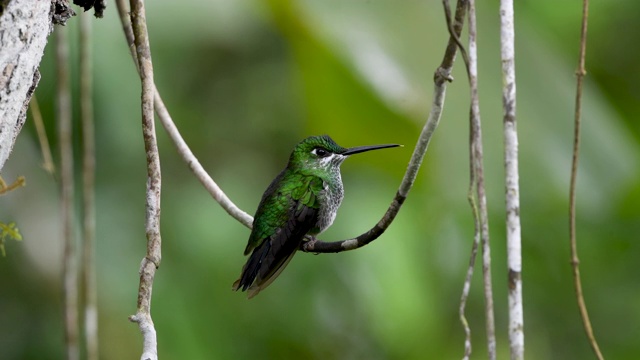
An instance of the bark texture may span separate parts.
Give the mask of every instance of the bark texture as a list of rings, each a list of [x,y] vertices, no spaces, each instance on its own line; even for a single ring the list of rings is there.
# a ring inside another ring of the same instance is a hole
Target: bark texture
[[[44,1],[22,0],[11,0],[3,6],[0,18],[0,70],[0,172],[11,152],[14,142],[26,119],[26,112],[30,100],[40,78],[38,69],[52,24],[51,15],[51,3]]]
[[[0,2],[0,57],[0,173],[12,150],[15,140],[22,128],[26,119],[26,114],[30,100],[40,79],[38,68],[40,64],[48,37],[53,29],[53,24],[64,24],[69,18],[75,14],[66,0],[39,1],[29,0],[10,0]]]

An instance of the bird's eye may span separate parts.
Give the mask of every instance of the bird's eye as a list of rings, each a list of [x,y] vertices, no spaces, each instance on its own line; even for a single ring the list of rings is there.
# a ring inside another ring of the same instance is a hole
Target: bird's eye
[[[321,158],[328,156],[330,154],[329,151],[326,150],[322,148],[316,148],[312,150],[312,153],[316,155]]]

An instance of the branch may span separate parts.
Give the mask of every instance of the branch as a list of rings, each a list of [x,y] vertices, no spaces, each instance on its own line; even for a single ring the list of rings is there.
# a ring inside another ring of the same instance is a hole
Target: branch
[[[516,92],[515,69],[513,0],[501,0],[500,8],[501,34],[501,54],[503,78],[503,91],[505,160],[506,211],[507,239],[508,285],[509,323],[509,338],[511,359],[524,359],[524,354],[523,312],[522,299],[521,260],[521,237],[519,191],[518,154],[518,143],[516,123]]]
[[[469,291],[479,240],[482,239],[483,260],[483,271],[487,344],[489,359],[496,360],[496,350],[495,327],[491,273],[491,263],[487,206],[484,182],[483,155],[481,124],[478,93],[477,53],[477,41],[475,0],[469,0],[469,51],[467,67],[471,94],[470,117],[470,180],[468,196],[474,219],[474,239],[460,305],[460,317],[466,334],[464,359],[468,359],[471,354],[471,336],[470,329],[464,315],[464,311]],[[479,209],[473,194],[474,186],[479,204]]]
[[[61,210],[63,226],[64,249],[63,272],[64,276],[65,334],[67,353],[67,359],[79,359],[78,299],[78,276],[76,258],[76,246],[74,236],[74,182],[71,103],[69,64],[69,49],[67,37],[67,27],[58,27],[56,33],[57,92],[57,115],[58,119],[61,175]]]
[[[334,242],[325,242],[315,239],[304,243],[301,250],[307,252],[319,253],[336,252],[355,249],[364,246],[379,237],[386,229],[396,216],[414,181],[432,135],[439,122],[445,95],[446,82],[454,80],[450,75],[457,49],[454,37],[448,43],[442,63],[434,75],[435,87],[433,105],[428,119],[417,143],[406,173],[398,191],[385,215],[372,229],[356,238]],[[205,187],[216,201],[234,218],[249,228],[253,225],[253,218],[234,204],[206,172],[181,136],[162,101],[159,93],[156,88],[155,97],[155,107],[157,114],[177,149],[194,174]],[[126,15],[126,7],[123,0],[116,0],[117,5],[123,27],[128,43],[132,44],[132,34],[130,25]],[[457,4],[454,28],[456,33],[460,34],[466,11],[467,0],[459,0]],[[136,54],[132,49],[132,57],[136,58]]]
[[[145,8],[142,0],[130,0],[132,22],[142,85],[142,125],[147,163],[146,227],[147,247],[147,253],[142,261],[140,269],[140,282],[137,305],[137,313],[129,318],[132,322],[137,322],[143,336],[143,351],[141,359],[157,359],[157,346],[156,331],[154,327],[150,312],[153,282],[156,270],[160,266],[161,256],[160,212],[161,178],[160,163],[154,123],[154,94],[153,71],[146,22]]]
[[[370,243],[382,235],[394,219],[405,200],[414,182],[432,136],[440,121],[446,92],[446,83],[453,80],[450,74],[453,66],[457,50],[456,40],[461,33],[468,0],[458,0],[453,28],[455,36],[450,37],[441,65],[434,74],[434,95],[430,113],[419,137],[403,179],[397,192],[388,209],[379,222],[371,229],[355,238],[333,242],[325,242],[315,239],[303,243],[301,250],[306,252],[321,253],[334,253],[357,249]]]
[[[457,32],[452,23],[450,6],[449,5],[449,0],[442,0],[447,28],[451,38],[455,44],[458,48],[463,59],[466,71],[469,78],[471,77],[470,68],[470,60],[465,48],[464,47],[459,38],[460,36],[460,32]],[[466,1],[469,3],[469,0]]]
[[[40,79],[38,69],[50,31],[51,23],[51,3],[47,1],[18,0],[2,1],[3,10],[0,14],[0,73],[0,172],[13,149],[14,143],[26,120],[26,111],[31,97]]]
[[[170,115],[158,91],[154,86],[154,104],[156,113],[178,152],[182,157],[196,177],[210,194],[221,206],[226,212],[248,228],[252,228],[253,218],[234,204],[211,177],[206,171],[185,142]],[[127,10],[124,0],[116,0],[116,3],[125,35],[131,51],[132,56],[136,65],[138,64],[137,55],[135,49],[133,32]]]
[[[91,17],[84,11],[80,16],[80,102],[83,137],[83,160],[82,164],[83,184],[83,211],[82,215],[83,233],[83,253],[81,267],[85,303],[84,308],[84,330],[87,352],[87,359],[92,360],[98,360],[99,355],[98,348],[98,318],[95,250],[95,143],[93,110],[92,65],[91,40],[92,36]]]
[[[583,295],[579,267],[579,260],[577,250],[576,221],[576,184],[580,143],[581,111],[583,79],[586,74],[585,63],[588,16],[588,0],[583,0],[583,7],[578,70],[576,72],[577,80],[577,84],[575,105],[574,136],[572,165],[571,172],[569,200],[569,210],[570,224],[569,228],[570,236],[571,264],[573,272],[574,283],[576,299],[586,335],[590,345],[596,357],[600,360],[604,359],[594,335],[589,316],[587,310]]]

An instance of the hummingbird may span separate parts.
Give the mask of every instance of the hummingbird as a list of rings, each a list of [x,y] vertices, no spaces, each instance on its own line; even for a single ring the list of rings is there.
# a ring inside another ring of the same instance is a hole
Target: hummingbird
[[[251,254],[243,268],[239,279],[233,283],[232,290],[248,291],[248,299],[252,298],[272,283],[288,264],[308,234],[313,238],[328,228],[333,222],[344,195],[340,166],[348,156],[368,151],[401,146],[397,144],[376,145],[344,148],[337,144],[328,135],[308,137],[297,144],[291,154],[287,165],[271,183],[263,195],[254,217],[253,227],[244,252],[244,256]]]

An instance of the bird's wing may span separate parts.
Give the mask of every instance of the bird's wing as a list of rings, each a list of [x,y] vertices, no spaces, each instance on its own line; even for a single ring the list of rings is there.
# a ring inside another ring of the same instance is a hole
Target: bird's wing
[[[252,254],[243,268],[241,278],[233,284],[235,291],[241,287],[243,291],[249,288],[249,297],[255,296],[258,292],[267,287],[280,273],[292,258],[307,233],[316,224],[319,210],[319,194],[324,188],[323,182],[319,177],[299,175],[294,181],[297,186],[287,191],[286,187],[276,189],[277,193],[267,199],[263,198],[258,210],[249,244],[255,244]],[[264,206],[286,206],[286,210],[282,212],[272,211],[265,211]],[[283,213],[287,213],[286,217],[281,217]],[[275,217],[280,213],[280,218]]]

